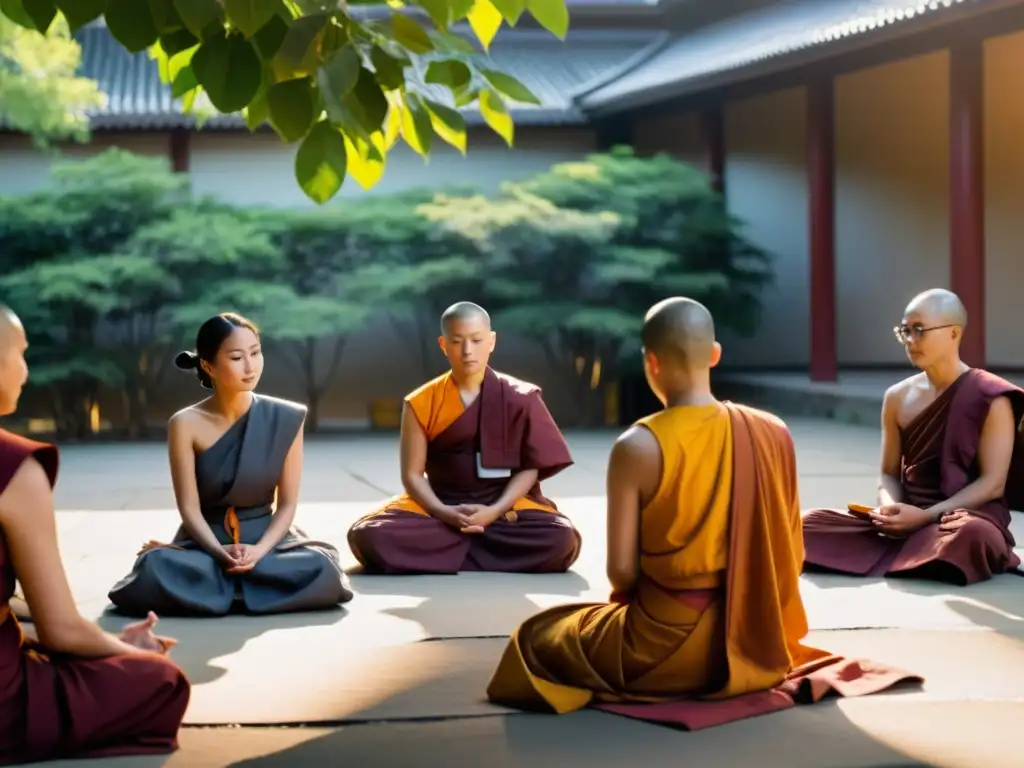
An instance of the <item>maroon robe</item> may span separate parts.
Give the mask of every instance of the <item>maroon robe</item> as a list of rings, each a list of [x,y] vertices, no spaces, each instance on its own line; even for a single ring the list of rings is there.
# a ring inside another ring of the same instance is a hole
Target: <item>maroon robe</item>
[[[190,697],[190,684],[180,669],[169,659],[154,654],[85,658],[53,653],[23,635],[17,619],[7,611],[0,625],[0,765],[55,759],[89,758],[168,753],[177,749],[177,734]],[[53,484],[57,477],[58,455],[56,447],[35,443],[0,429],[0,494],[22,464],[31,455],[43,466]],[[16,578],[4,538],[0,533],[0,606],[6,609],[13,594]]]
[[[544,403],[538,387],[488,369],[478,397],[467,407],[462,407],[455,384],[446,373],[405,398],[428,436],[427,476],[434,492],[444,504],[492,504],[499,499],[511,477],[482,478],[477,475],[477,455],[485,468],[516,472],[531,469],[538,470],[538,481],[512,509],[478,534],[465,534],[430,516],[408,496],[397,497],[355,523],[347,535],[351,551],[369,573],[454,573],[461,571],[541,572],[564,572],[576,561],[580,546],[579,532],[542,492],[539,483],[573,464],[567,444]]]
[[[959,521],[955,530],[944,530],[937,524],[929,524],[905,538],[883,537],[871,523],[837,510],[812,509],[804,514],[805,564],[822,569],[860,576],[899,575],[933,579],[967,585],[1019,567],[1020,560],[1013,551],[1015,542],[1010,530],[1010,504],[1024,503],[1024,443],[1019,428],[1004,497],[988,502]],[[969,369],[901,431],[902,461],[901,475],[905,502],[924,509],[952,497],[980,476],[977,457],[981,430],[993,399],[1000,396],[1010,397],[1018,425],[1024,415],[1024,390],[982,369]]]

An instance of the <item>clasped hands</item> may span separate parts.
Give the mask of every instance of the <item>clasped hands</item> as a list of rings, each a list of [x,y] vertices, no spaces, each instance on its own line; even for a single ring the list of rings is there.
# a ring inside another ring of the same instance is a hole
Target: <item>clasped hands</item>
[[[936,513],[908,504],[900,503],[879,506],[870,513],[870,521],[884,534],[897,537],[907,536],[931,523],[938,523],[941,530],[947,531],[955,528],[958,521],[970,515],[964,510],[957,510],[943,513],[936,519]]]
[[[150,610],[146,619],[126,626],[118,637],[121,641],[140,650],[166,655],[169,650],[178,643],[176,639],[155,635],[152,631],[158,620],[158,616]]]
[[[485,528],[494,522],[506,512],[502,509],[480,504],[460,504],[452,506],[448,506],[438,512],[436,517],[446,524],[466,534],[479,534],[484,532]]]
[[[222,545],[222,554],[221,563],[226,573],[237,575],[251,571],[266,554],[267,550],[259,545],[239,544]]]

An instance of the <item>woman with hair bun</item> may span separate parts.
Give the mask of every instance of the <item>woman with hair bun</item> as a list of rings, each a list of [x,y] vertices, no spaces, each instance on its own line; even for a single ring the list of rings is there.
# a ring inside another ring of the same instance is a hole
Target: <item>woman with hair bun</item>
[[[181,352],[174,361],[179,369],[194,370],[202,386],[213,391],[211,396],[175,414],[169,421],[168,436],[172,480],[182,523],[170,545],[152,541],[143,547],[131,572],[113,587],[108,596],[121,613],[143,617],[151,610],[168,616],[222,616],[235,609],[256,614],[328,609],[350,600],[352,596],[334,545],[309,539],[294,523],[303,463],[303,428],[306,406],[254,393],[264,366],[258,330],[252,322],[237,314],[225,313],[206,320],[197,333],[195,352]]]

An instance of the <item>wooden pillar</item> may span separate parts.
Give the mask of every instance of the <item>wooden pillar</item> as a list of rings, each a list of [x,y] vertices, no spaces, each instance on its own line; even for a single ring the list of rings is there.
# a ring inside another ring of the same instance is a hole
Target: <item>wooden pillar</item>
[[[982,368],[986,363],[984,175],[984,103],[984,57],[982,40],[976,40],[953,46],[950,51],[950,268],[951,289],[962,299],[968,314],[968,322],[961,345],[961,357],[967,364]]]
[[[813,83],[808,87],[807,102],[807,153],[809,206],[810,286],[810,374],[813,381],[833,382],[838,380],[835,260],[835,161],[834,82],[829,79]]]
[[[706,170],[713,188],[721,194],[725,194],[725,143],[724,112],[721,106],[716,106],[702,111],[700,117],[701,135],[706,161]]]
[[[170,135],[169,142],[169,152],[172,171],[176,173],[188,173],[190,168],[190,132],[186,129],[173,129]]]
[[[602,119],[596,123],[595,130],[597,147],[600,152],[608,152],[616,146],[624,145],[629,146],[633,144],[633,128],[631,115],[623,114]]]

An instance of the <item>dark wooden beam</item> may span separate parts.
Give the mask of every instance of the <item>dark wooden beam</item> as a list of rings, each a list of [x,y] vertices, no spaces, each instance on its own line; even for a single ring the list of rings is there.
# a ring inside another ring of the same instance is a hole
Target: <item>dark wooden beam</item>
[[[720,104],[703,110],[700,117],[701,135],[706,161],[706,169],[712,188],[721,194],[725,193],[726,147],[725,142],[725,129],[724,110]]]
[[[961,345],[961,357],[971,366],[984,367],[986,360],[985,285],[984,126],[984,52],[982,42],[972,41],[954,46],[950,52],[950,263],[951,289],[959,295],[967,310],[968,322]]]
[[[835,113],[834,80],[827,78],[816,81],[808,88],[807,107],[807,155],[809,214],[810,318],[809,322],[810,360],[810,373],[812,381],[835,382],[838,377],[835,246]]]
[[[175,129],[171,131],[169,139],[169,151],[172,170],[176,173],[188,173],[190,168],[190,140],[191,132],[186,129]]]

